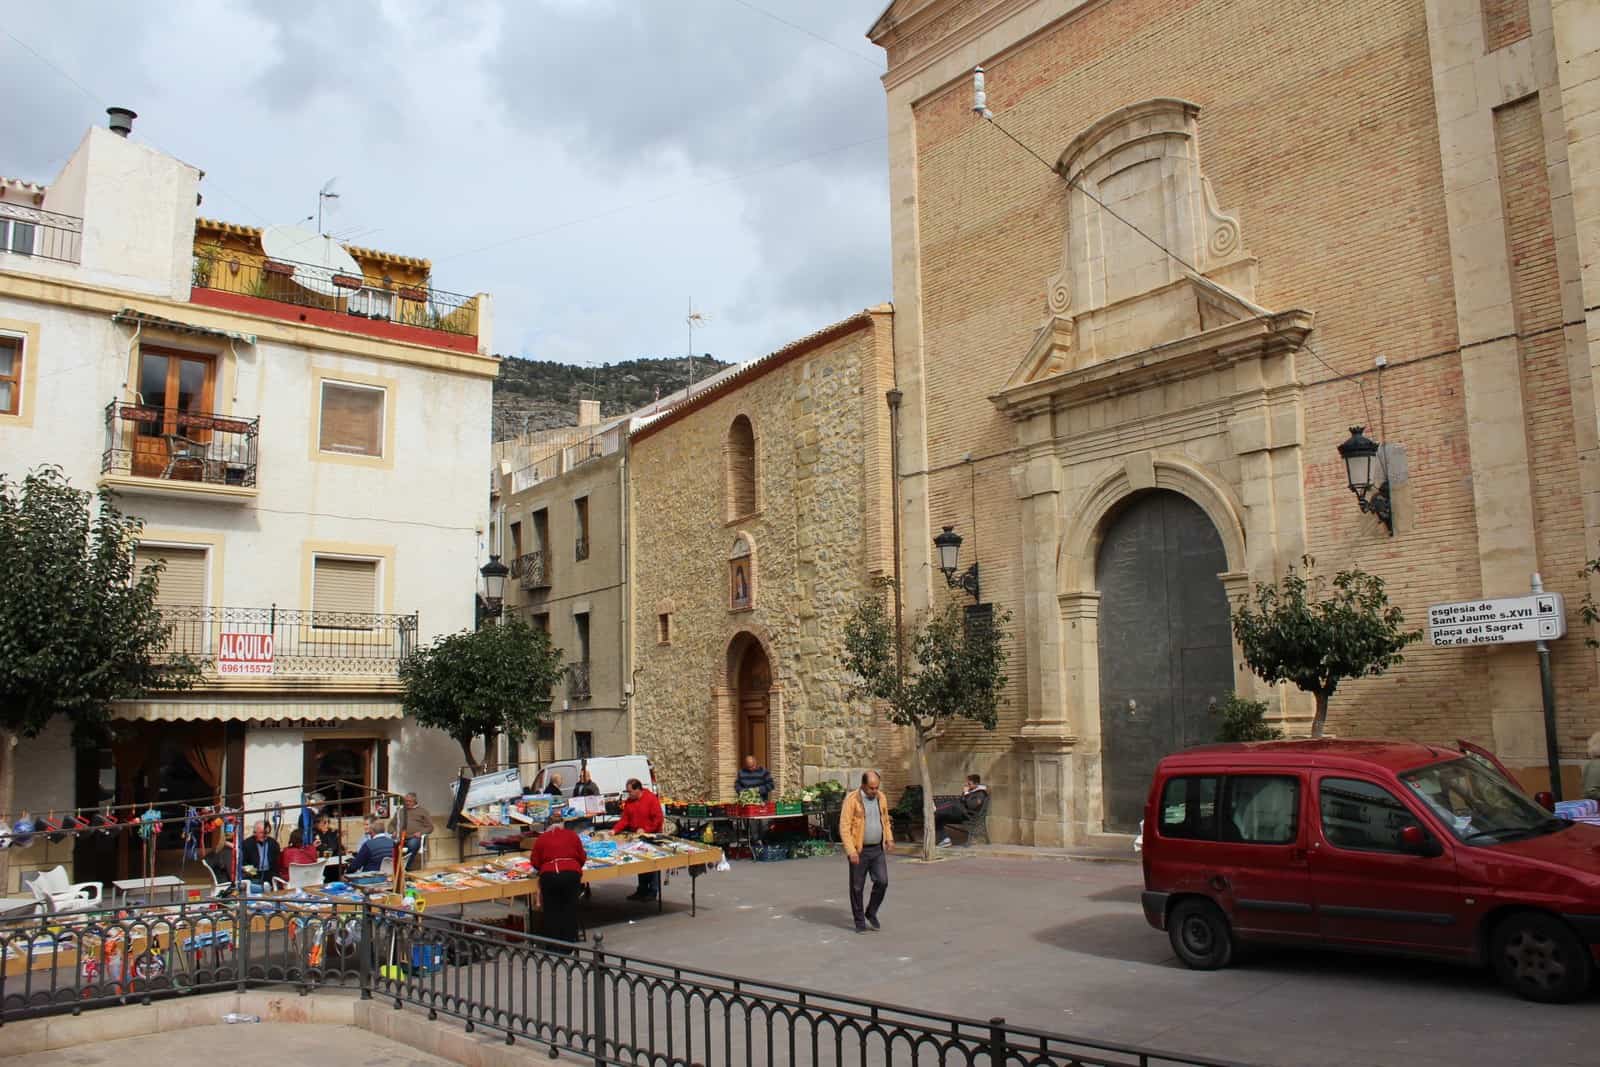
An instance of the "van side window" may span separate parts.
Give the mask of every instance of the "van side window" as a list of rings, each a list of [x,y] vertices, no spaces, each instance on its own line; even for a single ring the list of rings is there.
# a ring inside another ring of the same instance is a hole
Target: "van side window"
[[[1159,833],[1165,838],[1215,840],[1217,836],[1217,798],[1220,778],[1213,776],[1184,776],[1169,779],[1164,787],[1161,800]]]
[[[1298,778],[1287,776],[1229,776],[1226,780],[1226,811],[1221,827],[1223,841],[1259,844],[1290,844],[1298,838],[1300,786]]]
[[[1344,849],[1406,853],[1399,840],[1402,829],[1420,823],[1395,796],[1380,785],[1360,780],[1337,778],[1324,778],[1319,789],[1322,831],[1329,844]]]

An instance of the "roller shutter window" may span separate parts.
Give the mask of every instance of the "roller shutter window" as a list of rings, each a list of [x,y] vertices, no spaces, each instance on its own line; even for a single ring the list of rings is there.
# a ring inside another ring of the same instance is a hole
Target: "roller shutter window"
[[[159,561],[166,564],[160,575],[155,601],[165,620],[173,629],[168,645],[169,651],[197,653],[204,650],[209,629],[205,613],[208,570],[208,551],[203,548],[183,548],[140,544],[135,551],[135,574],[141,574],[146,566]]]
[[[385,389],[324,380],[322,384],[319,447],[321,451],[342,454],[381,457],[383,452],[385,409]]]
[[[313,596],[314,627],[334,629],[367,629],[373,627],[377,601],[378,561],[318,556],[314,559]]]

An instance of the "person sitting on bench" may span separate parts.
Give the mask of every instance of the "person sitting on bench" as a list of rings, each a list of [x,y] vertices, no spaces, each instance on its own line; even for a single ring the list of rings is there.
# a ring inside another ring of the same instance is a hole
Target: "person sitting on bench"
[[[945,829],[952,824],[964,824],[971,818],[982,814],[986,808],[988,800],[987,786],[982,785],[979,773],[968,774],[962,796],[958,799],[938,805],[935,811],[935,825],[940,837],[939,845],[944,846],[952,845]]]

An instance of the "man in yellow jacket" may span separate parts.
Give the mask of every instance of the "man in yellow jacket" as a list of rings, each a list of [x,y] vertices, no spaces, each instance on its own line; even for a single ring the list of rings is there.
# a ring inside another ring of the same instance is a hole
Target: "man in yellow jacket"
[[[887,891],[887,865],[886,854],[893,851],[893,838],[887,803],[881,792],[881,780],[877,773],[869,770],[863,774],[860,789],[847,794],[842,806],[839,825],[840,837],[849,862],[850,898],[855,931],[861,933],[882,928],[877,914]],[[865,883],[869,874],[874,882],[870,898],[863,907]]]

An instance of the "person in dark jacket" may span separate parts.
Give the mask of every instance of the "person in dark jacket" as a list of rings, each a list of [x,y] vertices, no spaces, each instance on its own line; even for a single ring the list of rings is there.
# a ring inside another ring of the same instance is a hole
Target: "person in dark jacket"
[[[987,787],[982,784],[980,774],[968,774],[962,796],[958,800],[937,805],[935,815],[936,828],[941,837],[940,846],[950,846],[951,840],[945,833],[947,825],[963,823],[972,816],[979,815],[985,810],[988,800]]]
[[[598,785],[594,782],[586,764],[580,770],[579,779],[573,790],[573,797],[594,796],[602,795]]]
[[[380,871],[383,860],[392,857],[396,850],[396,844],[391,834],[386,831],[376,819],[368,818],[368,835],[360,846],[349,868],[349,873]]]
[[[560,797],[564,796],[562,788],[562,781],[559,775],[552,774],[544,791],[544,794],[553,797]]]
[[[252,891],[262,891],[270,886],[272,878],[279,868],[281,848],[278,842],[271,837],[268,822],[260,821],[255,824],[253,836],[246,839],[240,847],[240,859],[241,879],[250,883]]]
[[[766,803],[775,787],[771,773],[759,764],[754,755],[747,755],[743,761],[743,766],[735,778],[734,789],[735,794],[748,790],[755,790],[760,796],[762,803]]]
[[[549,946],[551,951],[569,952],[578,935],[578,903],[583,869],[587,856],[579,835],[565,828],[563,815],[558,809],[549,819],[543,832],[536,838],[531,853],[531,863],[538,873],[544,936],[556,941],[567,943],[566,947]]]

